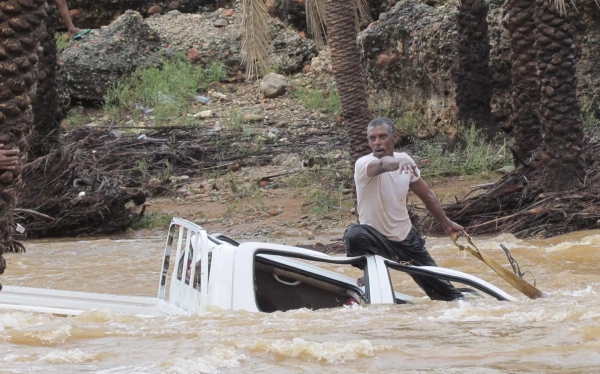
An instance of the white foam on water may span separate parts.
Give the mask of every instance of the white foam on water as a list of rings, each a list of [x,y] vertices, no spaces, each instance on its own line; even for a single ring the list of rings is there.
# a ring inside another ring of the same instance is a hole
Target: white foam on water
[[[86,352],[79,349],[64,350],[60,349],[54,349],[49,353],[40,357],[38,361],[41,361],[53,364],[81,363],[87,363],[91,362],[100,361],[104,359],[108,355],[101,353],[96,353]]]
[[[35,313],[29,312],[9,311],[0,313],[0,331],[2,331],[20,328],[48,323],[52,320],[52,316],[45,314]]]
[[[387,347],[383,347],[374,348],[369,340],[355,340],[340,342],[322,342],[308,341],[301,338],[295,338],[291,340],[284,339],[272,340],[257,340],[249,344],[242,344],[241,347],[254,351],[269,353],[274,353],[278,355],[290,358],[294,358],[311,359],[319,361],[324,361],[330,364],[340,363],[344,363],[348,361],[353,361],[361,357],[370,357],[374,356],[375,352],[387,349]]]
[[[47,326],[33,327],[21,329],[14,329],[10,331],[4,336],[3,335],[4,340],[8,341],[14,344],[39,345],[45,345],[50,346],[63,343],[71,336],[71,325],[63,325],[58,327],[52,326]]]
[[[561,243],[544,247],[546,253],[558,252],[565,251],[575,246],[583,246],[581,245],[590,246],[596,246],[600,244],[600,234],[595,234],[584,237],[579,240],[575,241],[565,241]]]
[[[500,305],[487,302],[481,303],[458,301],[457,307],[443,310],[439,316],[429,316],[426,320],[441,322],[468,322],[491,321],[510,321],[514,323],[534,322],[552,319],[555,314],[552,310],[547,310],[543,307],[539,307],[534,310],[523,310],[518,303],[504,303]]]
[[[204,374],[219,373],[222,369],[235,368],[241,366],[241,361],[245,360],[246,356],[242,354],[238,354],[232,347],[215,347],[209,355],[205,356],[190,358],[189,357],[172,359],[159,363],[157,366],[161,368],[161,372],[172,374],[194,374],[198,373]]]
[[[87,322],[109,322],[132,323],[144,320],[142,317],[138,317],[134,315],[128,314],[116,313],[111,311],[107,309],[96,309],[92,310],[86,311],[72,318],[76,321]]]

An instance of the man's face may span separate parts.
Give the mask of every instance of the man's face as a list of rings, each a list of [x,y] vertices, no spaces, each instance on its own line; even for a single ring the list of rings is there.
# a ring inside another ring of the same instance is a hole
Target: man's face
[[[385,156],[391,156],[393,155],[396,138],[395,132],[390,132],[388,125],[381,125],[374,127],[368,128],[367,134],[369,145],[373,151],[373,155],[378,158],[381,158]]]

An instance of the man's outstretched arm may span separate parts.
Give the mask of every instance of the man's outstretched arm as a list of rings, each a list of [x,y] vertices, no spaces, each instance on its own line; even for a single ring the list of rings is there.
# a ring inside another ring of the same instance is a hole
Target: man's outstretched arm
[[[419,170],[416,164],[412,159],[402,158],[397,158],[390,156],[385,156],[380,159],[371,161],[367,168],[367,177],[373,177],[386,172],[397,171],[401,172],[405,172],[409,174],[413,174],[418,177],[419,175]]]
[[[444,229],[448,236],[454,232],[458,232],[459,236],[465,233],[463,227],[450,220],[445,214],[443,210],[440,202],[435,193],[428,186],[424,180],[421,178],[410,184],[410,190],[418,196],[425,205],[426,208]]]

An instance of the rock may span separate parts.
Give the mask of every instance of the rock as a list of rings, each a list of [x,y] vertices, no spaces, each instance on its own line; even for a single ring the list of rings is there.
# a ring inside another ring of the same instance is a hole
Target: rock
[[[207,223],[208,220],[204,218],[200,218],[202,219],[197,219],[194,221],[192,222],[198,225],[202,225]]]
[[[69,0],[68,5],[71,10],[70,12],[77,11],[76,15],[71,14],[72,18],[77,18],[76,26],[80,28],[91,28],[96,29],[109,24],[127,10],[132,10],[146,15],[162,14],[165,9],[176,10],[186,13],[197,12],[203,5],[212,5],[211,0],[181,0],[177,1],[161,0],[123,0],[119,1],[113,0]],[[64,21],[59,16],[59,25],[64,28]]]
[[[377,58],[377,65],[385,68],[389,66],[392,60],[393,59],[384,54],[380,54]]]
[[[150,16],[156,14],[162,14],[163,10],[161,6],[157,5],[153,5],[148,9],[147,14]]]
[[[379,18],[380,21],[384,21],[388,19],[388,13],[380,13]]]
[[[261,115],[255,114],[244,114],[242,118],[242,121],[246,123],[259,122],[263,120],[265,118]]]
[[[213,114],[212,110],[203,110],[205,111],[201,111],[193,115],[193,117],[198,118],[209,118],[213,116]]]
[[[311,65],[305,65],[302,70],[303,75],[304,74],[307,74],[311,72]]]
[[[214,98],[222,100],[227,100],[227,95],[217,92],[211,92],[211,96]]]
[[[230,24],[229,23],[226,19],[221,18],[214,21],[213,25],[216,27],[226,27]]]
[[[286,78],[282,75],[273,73],[268,73],[262,80],[260,84],[260,91],[263,96],[267,98],[275,98],[285,94],[288,84],[289,84]]]
[[[270,216],[275,216],[281,214],[282,212],[281,210],[276,208],[273,208],[268,211],[268,212]]]
[[[167,55],[174,55],[179,52],[187,53],[192,46],[198,49],[200,55],[199,60],[204,66],[215,62],[222,62],[227,69],[229,76],[233,79],[245,78],[245,72],[240,53],[243,37],[241,8],[237,4],[231,17],[221,18],[222,22],[229,22],[225,29],[215,28],[215,13],[175,14],[168,13],[160,17],[150,17],[145,20],[146,24],[158,33],[164,45],[169,45],[164,50]],[[300,72],[304,66],[310,62],[317,52],[314,42],[309,39],[302,39],[297,32],[293,31],[280,21],[269,17],[268,21],[270,32],[274,37],[272,47],[269,48],[271,62],[277,64],[280,73],[285,74]],[[172,32],[171,28],[178,28],[182,31],[176,33]]]
[[[194,63],[199,61],[200,59],[200,54],[199,50],[195,48],[191,48],[188,52],[187,55],[188,59],[192,62]]]
[[[183,175],[178,178],[179,182],[188,182],[190,179],[191,178],[187,175]]]
[[[370,29],[380,23],[378,22],[380,21],[373,21],[375,22],[371,22],[367,27],[367,29]]]
[[[420,119],[415,132],[430,136],[440,133],[455,133],[457,120],[456,97],[456,85],[453,75],[458,60],[457,51],[459,36],[456,30],[456,7],[438,3],[433,7],[420,0],[397,1],[391,9],[386,9],[387,19],[381,13],[379,22],[372,24],[358,35],[358,45],[362,46],[369,90],[373,96],[385,101],[388,108],[401,107],[410,111]],[[499,125],[509,131],[509,115],[512,111],[511,84],[511,68],[508,32],[502,25],[504,0],[490,0],[487,19],[489,23],[491,84],[494,88],[492,100],[492,112]],[[583,103],[594,101],[600,94],[600,50],[592,40],[600,38],[600,24],[597,17],[581,12],[573,12],[574,36],[574,41],[578,47],[577,62],[578,100]],[[315,75],[326,70],[322,52],[311,64]],[[380,55],[389,56],[395,64],[402,67],[402,74],[397,74],[395,69],[388,69],[388,60]],[[318,72],[315,65],[318,61],[322,69]]]
[[[108,88],[117,80],[142,66],[160,66],[161,60],[159,52],[160,42],[158,35],[145,24],[141,15],[133,11],[127,11],[109,26],[100,30],[95,30],[87,37],[85,42],[77,43],[70,43],[59,56],[60,78],[71,97],[87,100],[103,100]]]
[[[320,51],[319,55],[311,60],[311,71],[318,75],[326,74],[330,74],[332,72],[331,57],[330,51],[328,47]]]
[[[515,166],[513,165],[507,165],[495,170],[498,173],[503,174],[507,174],[512,172],[515,170]]]
[[[234,171],[239,171],[241,168],[239,164],[238,163],[234,163],[236,164],[228,165],[227,168],[230,172],[231,171],[236,172]]]

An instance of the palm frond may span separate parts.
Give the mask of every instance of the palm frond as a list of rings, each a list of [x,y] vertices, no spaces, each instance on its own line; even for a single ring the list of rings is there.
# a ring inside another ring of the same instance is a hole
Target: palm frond
[[[261,73],[265,72],[269,69],[270,63],[269,49],[272,43],[272,39],[269,30],[268,20],[269,18],[266,0],[242,0],[242,17],[243,39],[241,49],[241,54],[246,66],[246,73],[249,79],[256,77]]]
[[[318,47],[322,47],[325,43],[324,37],[326,32],[326,0],[305,0],[305,6],[307,26],[308,31],[312,36],[315,43]]]
[[[561,16],[565,16],[567,12],[566,9],[566,1],[564,0],[551,0],[552,5],[556,8]]]
[[[360,30],[360,24],[370,22],[371,19],[370,14],[370,10],[368,5],[367,0],[355,0],[356,2],[356,22],[357,32],[361,31]]]

